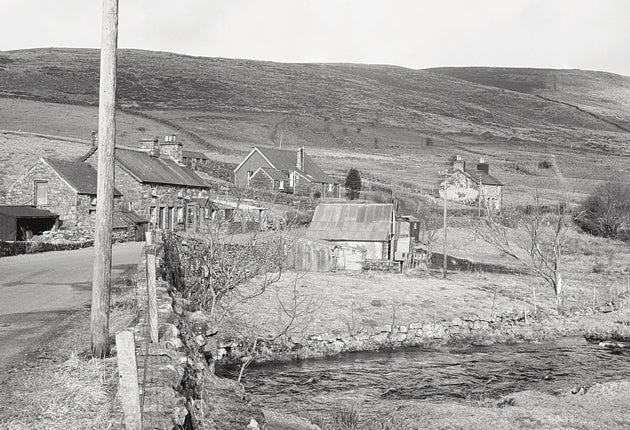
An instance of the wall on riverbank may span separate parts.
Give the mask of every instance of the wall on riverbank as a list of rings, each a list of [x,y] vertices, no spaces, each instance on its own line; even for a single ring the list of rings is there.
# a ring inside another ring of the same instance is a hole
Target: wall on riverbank
[[[404,325],[387,325],[379,327],[359,329],[353,332],[347,331],[306,336],[289,336],[270,342],[260,341],[255,354],[256,361],[282,360],[316,358],[354,351],[371,351],[381,349],[416,346],[431,347],[458,345],[487,345],[495,343],[510,343],[540,341],[567,336],[586,336],[604,338],[616,338],[621,333],[630,336],[630,328],[627,321],[611,321],[611,318],[600,318],[601,314],[593,312],[589,315],[577,315],[566,317],[547,317],[539,320],[530,314],[526,321],[523,315],[518,316],[513,314],[487,319],[477,317],[457,318],[450,321],[421,322]],[[226,362],[240,362],[251,350],[251,345],[237,341],[221,352],[226,355]]]

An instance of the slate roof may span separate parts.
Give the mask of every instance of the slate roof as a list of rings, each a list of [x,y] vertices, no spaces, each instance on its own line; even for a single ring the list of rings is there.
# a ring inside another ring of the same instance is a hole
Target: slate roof
[[[337,203],[333,204],[321,204],[317,206],[306,236],[313,239],[320,239],[332,241],[386,241],[390,238],[394,210],[393,205],[389,204]]]
[[[490,185],[503,186],[503,183],[496,178],[488,174],[481,170],[475,170],[473,171],[467,170],[463,172],[463,173],[476,183],[479,184],[480,179],[483,185]]]
[[[296,168],[297,154],[295,150],[282,150],[273,148],[259,147],[255,147],[277,170],[290,172],[293,171],[298,171],[301,175],[314,182],[323,183],[335,183],[337,182],[328,175],[305,153],[304,156],[304,172]]]
[[[163,184],[193,187],[210,188],[205,182],[191,170],[179,165],[168,156],[153,157],[143,151],[119,147],[115,149],[115,158],[129,173],[143,183],[156,184]]]
[[[266,174],[271,178],[274,180],[281,181],[288,181],[288,175],[281,171],[273,169],[274,168],[259,168],[254,174],[253,176],[256,176],[260,170]]]
[[[134,212],[118,211],[114,211],[113,216],[113,228],[124,228],[138,224],[148,223],[148,220],[147,220]]]
[[[210,159],[204,154],[200,152],[183,150],[182,153],[182,157],[185,158],[190,158],[208,160]]]
[[[54,213],[47,210],[41,209],[31,206],[19,206],[9,205],[7,206],[0,206],[0,214],[13,218],[56,218],[59,216]]]
[[[91,165],[77,160],[71,161],[47,158],[43,158],[44,162],[48,164],[52,169],[72,187],[76,190],[78,194],[97,195],[97,171]],[[113,193],[117,196],[123,196],[121,192],[115,189]]]

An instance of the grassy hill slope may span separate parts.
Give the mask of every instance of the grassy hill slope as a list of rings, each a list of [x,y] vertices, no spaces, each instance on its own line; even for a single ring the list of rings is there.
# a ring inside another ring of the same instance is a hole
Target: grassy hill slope
[[[448,68],[417,70],[391,66],[344,64],[286,64],[256,61],[193,57],[169,53],[132,50],[119,51],[118,97],[119,111],[118,140],[130,145],[141,137],[177,132],[191,149],[201,149],[220,161],[238,162],[252,145],[269,145],[293,148],[302,145],[326,169],[342,179],[350,166],[358,167],[365,176],[400,186],[429,190],[435,187],[439,172],[456,152],[473,163],[481,156],[491,161],[491,172],[506,183],[507,201],[520,201],[536,187],[547,192],[551,199],[560,188],[578,199],[604,180],[630,177],[627,160],[630,122],[630,78],[607,73],[576,70],[481,68]],[[98,51],[81,49],[35,49],[0,52],[0,108],[3,112],[0,128],[85,137],[95,128],[98,85]],[[553,161],[553,169],[539,168],[540,161]]]

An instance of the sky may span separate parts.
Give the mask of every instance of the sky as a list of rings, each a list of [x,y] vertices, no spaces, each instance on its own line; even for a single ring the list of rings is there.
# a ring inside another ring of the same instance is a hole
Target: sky
[[[630,76],[630,0],[285,0],[119,0],[119,47],[164,51],[200,56],[238,58],[284,62],[342,62],[398,65],[417,69],[444,66],[485,66],[571,68],[609,71]],[[101,0],[0,0],[0,51],[41,47],[85,47],[96,48],[100,46]]]

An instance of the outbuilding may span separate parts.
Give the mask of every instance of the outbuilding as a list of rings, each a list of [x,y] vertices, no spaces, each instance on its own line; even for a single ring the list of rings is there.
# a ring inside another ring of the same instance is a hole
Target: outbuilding
[[[47,210],[40,209],[30,206],[0,206],[0,240],[7,241],[21,241],[30,239],[34,235],[38,235],[45,231],[50,230],[57,225],[58,219],[58,215]]]

